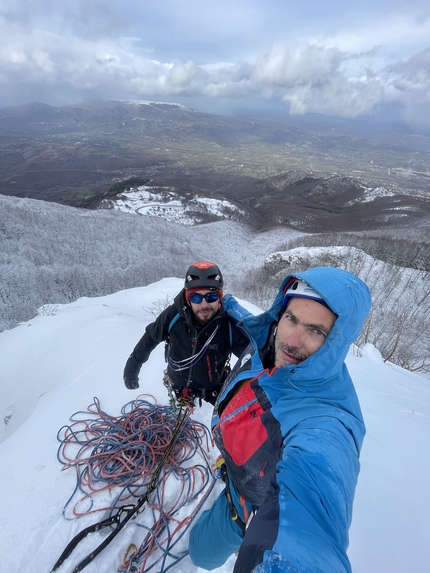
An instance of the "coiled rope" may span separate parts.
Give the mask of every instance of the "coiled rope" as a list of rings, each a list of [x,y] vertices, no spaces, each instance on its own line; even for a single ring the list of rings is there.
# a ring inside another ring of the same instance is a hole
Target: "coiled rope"
[[[154,496],[139,520],[129,522],[137,527],[139,540],[128,547],[118,571],[149,571],[157,565],[157,571],[166,572],[187,554],[184,536],[198,511],[210,494],[215,484],[215,476],[211,469],[208,453],[212,444],[209,430],[202,424],[194,420],[187,414],[179,426],[176,414],[171,407],[158,405],[152,396],[141,396],[122,407],[120,417],[111,416],[102,410],[98,398],[84,411],[77,412],[71,418],[71,424],[61,428],[57,436],[59,441],[58,458],[64,469],[75,468],[77,477],[75,489],[63,509],[65,519],[72,519],[99,512],[108,512],[109,517],[125,503],[133,503],[149,488],[154,489]],[[177,427],[178,436],[173,435]]]

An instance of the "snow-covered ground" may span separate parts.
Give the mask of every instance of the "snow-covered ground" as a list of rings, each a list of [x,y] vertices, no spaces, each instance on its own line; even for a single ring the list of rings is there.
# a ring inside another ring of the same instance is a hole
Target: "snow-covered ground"
[[[373,188],[369,187],[364,187],[364,196],[361,198],[353,200],[347,203],[347,205],[352,205],[359,202],[361,203],[370,202],[375,200],[381,197],[386,197],[395,196],[396,194],[389,190],[384,187],[377,187]]]
[[[62,516],[62,510],[77,484],[73,468],[65,471],[57,460],[57,432],[75,412],[85,410],[97,396],[103,410],[113,416],[119,415],[122,406],[142,393],[151,393],[162,405],[168,402],[161,380],[164,367],[162,344],[156,349],[141,371],[141,389],[128,391],[122,383],[122,370],[127,357],[152,317],[149,310],[155,302],[174,295],[182,286],[182,279],[166,278],[157,283],[98,298],[82,298],[73,303],[51,308],[52,314],[47,313],[0,335],[0,410],[3,419],[0,452],[2,471],[0,475],[0,556],[1,570],[10,573],[48,573],[70,539],[85,527],[101,518],[90,515],[70,522]],[[362,453],[362,467],[356,497],[349,553],[354,573],[425,573],[430,567],[430,497],[428,493],[428,477],[430,470],[430,387],[426,379],[381,361],[379,353],[371,346],[366,346],[361,357],[351,353],[346,361],[359,395],[368,430]],[[131,522],[85,570],[89,573],[116,571],[127,547],[140,533]],[[105,536],[93,532],[73,553],[59,572],[69,573]],[[183,573],[202,573],[186,557],[172,570]],[[211,406],[206,405],[195,410],[193,417],[209,425]],[[218,572],[227,573],[231,571],[235,560],[233,556]],[[259,312],[253,305],[241,301],[251,312]],[[208,504],[221,486],[217,485]],[[210,455],[213,460],[218,453],[211,451]]]
[[[220,200],[197,195],[187,201],[172,188],[159,189],[161,187],[141,186],[123,192],[114,200],[104,200],[101,204],[101,208],[111,208],[122,212],[159,217],[168,221],[185,225],[194,225],[203,221],[208,215],[219,220],[230,219],[234,213],[234,218],[246,217],[246,212],[227,200]],[[350,201],[347,205],[370,202],[382,197],[394,196],[395,193],[383,187],[365,187],[363,197]]]
[[[167,188],[161,191],[159,187],[141,186],[121,193],[115,201],[106,200],[102,202],[102,207],[110,206],[119,211],[130,213],[159,217],[168,221],[185,225],[194,225],[209,215],[213,218],[221,220],[231,218],[231,214],[246,216],[245,212],[229,201],[204,197],[195,196],[187,201],[171,188]]]

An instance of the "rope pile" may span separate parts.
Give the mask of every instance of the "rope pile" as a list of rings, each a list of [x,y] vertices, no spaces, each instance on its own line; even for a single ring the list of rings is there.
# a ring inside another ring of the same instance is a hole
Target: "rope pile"
[[[60,428],[57,438],[60,442],[58,458],[64,469],[75,468],[77,477],[75,489],[63,509],[65,519],[72,519],[99,512],[108,512],[108,516],[125,504],[133,504],[146,490],[153,474],[171,440],[176,421],[176,415],[171,407],[157,405],[153,397],[140,396],[122,407],[120,416],[114,418],[103,411],[97,398],[86,410],[75,413],[71,418],[71,424]],[[149,571],[156,565],[158,571],[167,571],[188,553],[183,547],[174,553],[174,548],[184,536],[197,513],[212,491],[216,479],[211,469],[208,453],[212,444],[209,429],[187,415],[175,445],[163,464],[154,496],[139,521],[129,521],[140,531],[139,538],[143,541],[131,544],[125,552],[119,571]]]

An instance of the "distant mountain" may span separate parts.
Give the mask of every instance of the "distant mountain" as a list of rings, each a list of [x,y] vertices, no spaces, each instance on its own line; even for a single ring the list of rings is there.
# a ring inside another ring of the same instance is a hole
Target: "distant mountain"
[[[91,137],[125,134],[146,137],[169,137],[182,140],[194,137],[213,142],[223,146],[235,146],[239,144],[237,136],[253,130],[248,121],[234,120],[200,112],[177,104],[170,104],[159,102],[131,103],[124,102],[103,102],[99,105],[88,105],[82,104],[63,107],[56,107],[39,103],[33,103],[23,106],[0,109],[0,134],[18,134],[43,136],[47,134],[53,135],[70,134],[86,134]]]
[[[307,232],[376,229],[380,227],[409,223],[416,225],[429,219],[430,204],[429,139],[402,132],[388,145],[387,138],[392,132],[385,131],[378,139],[374,127],[366,140],[366,130],[362,127],[359,138],[338,121],[331,127],[327,120],[302,122],[288,116],[269,116],[256,113],[230,118],[199,112],[180,105],[157,102],[102,102],[96,105],[78,105],[58,107],[37,103],[0,110],[0,194],[33,198],[88,208],[98,208],[106,198],[114,202],[123,183],[133,179],[160,188],[174,187],[177,194],[185,201],[195,201],[195,197],[231,201],[242,219],[261,229],[283,224]]]

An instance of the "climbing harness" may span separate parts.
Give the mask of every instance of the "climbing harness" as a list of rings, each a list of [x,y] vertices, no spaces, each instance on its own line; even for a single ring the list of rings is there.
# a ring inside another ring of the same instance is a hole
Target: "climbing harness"
[[[176,414],[180,409],[181,402],[185,401],[190,407],[195,407],[195,400],[199,399],[199,406],[202,407],[202,399],[205,395],[203,390],[197,390],[187,387],[175,389],[169,377],[167,369],[166,368],[163,378],[163,384],[167,390],[169,401],[169,405]]]
[[[171,357],[169,352],[170,346],[170,340],[168,336],[165,341],[165,359],[168,364],[168,369],[164,371],[163,383],[167,390],[169,398],[169,404],[174,410],[178,410],[177,403],[178,394],[182,393],[188,397],[192,396],[193,401],[198,399],[201,408],[203,399],[213,405],[215,401],[222,383],[227,377],[231,371],[230,361],[233,342],[232,326],[229,319],[228,322],[230,350],[222,372],[221,379],[217,387],[207,388],[177,387],[173,386],[168,373],[169,368],[174,373],[184,372],[192,369],[203,359],[222,324],[218,324],[199,351],[184,359],[176,361]],[[178,312],[170,322],[168,328],[168,334],[181,317]],[[208,368],[209,381],[212,382],[210,359],[206,356]],[[197,335],[193,340],[193,350],[196,347]],[[191,371],[188,376],[190,380]]]
[[[225,485],[225,493],[228,503],[230,515],[231,519],[236,522],[242,531],[243,535],[245,533],[247,524],[241,519],[233,502],[231,491],[229,478],[227,472],[225,461],[223,457],[219,457],[215,463],[216,468],[219,470],[221,478]]]
[[[217,396],[216,390],[206,389],[195,389],[186,386],[182,388],[175,388],[172,384],[166,368],[163,378],[163,384],[167,390],[169,400],[169,404],[175,413],[179,411],[181,399],[185,399],[189,403],[195,405],[197,400],[199,406],[202,407],[202,400],[211,394],[215,397]]]
[[[221,478],[225,485],[225,489],[224,492],[227,499],[231,519],[237,523],[244,535],[249,525],[257,511],[257,507],[250,508],[241,494],[239,498],[240,504],[243,514],[244,520],[241,519],[234,503],[231,491],[231,487],[226,465],[223,457],[219,456],[215,463],[215,468],[219,477]]]
[[[175,465],[170,469],[165,465],[177,443],[180,448],[180,455],[184,456],[184,446],[182,434],[185,425],[190,424],[189,412],[194,406],[191,400],[181,396],[178,402],[180,408],[170,438],[153,470],[147,486],[145,492],[137,498],[137,502],[123,505],[106,518],[85,528],[74,537],[66,547],[53,567],[51,573],[55,572],[72,553],[82,540],[89,534],[110,527],[114,530],[86,557],[74,568],[72,573],[78,573],[83,569],[110,544],[128,522],[145,510],[157,488],[162,470],[166,473],[173,472],[180,473],[186,471]],[[102,415],[98,421],[102,423],[111,422],[115,427],[116,433],[120,432],[128,434],[129,439],[121,454],[129,456],[128,462],[137,456],[136,452],[133,448],[137,440],[136,423],[136,412],[143,405],[150,404],[143,400],[133,402],[137,407],[129,413],[130,421],[126,416],[116,419],[110,418],[102,412],[95,397],[94,403],[97,413]],[[82,445],[80,452],[84,449],[82,435],[91,435],[89,430],[82,421],[75,422],[80,429],[76,430],[73,425],[62,428],[59,433],[62,443],[59,452],[59,460],[67,460],[65,468],[75,466],[81,479],[87,480],[86,470],[78,470],[79,466],[83,464],[82,459],[73,462],[66,454],[67,442],[63,437],[72,438],[75,445]],[[149,556],[148,546],[138,549],[135,544],[130,544],[124,556],[121,571],[137,572],[140,570],[138,566],[137,557],[145,552]],[[139,488],[136,481],[141,475],[142,471],[135,468],[130,471],[134,481],[129,480],[122,491],[126,493],[128,497],[137,497],[135,493]],[[92,459],[98,459],[104,455],[100,441],[101,430],[97,427],[92,431],[96,438],[88,440],[94,448]],[[117,462],[112,456],[99,462],[104,472],[109,472]],[[96,484],[94,488],[95,492],[102,491],[99,482],[101,477],[110,478],[102,475],[101,473],[88,472]],[[117,440],[116,434],[107,440],[107,448],[109,456]],[[144,541],[151,539],[158,533],[149,531]],[[79,516],[84,514],[78,510],[74,514]],[[120,494],[116,500],[123,500]],[[192,422],[192,428],[198,423]],[[157,442],[157,436],[151,437]],[[152,453],[156,448],[150,447]],[[211,490],[215,482],[213,474],[213,481]],[[82,492],[82,488],[76,488],[75,493],[78,489]],[[91,496],[84,496],[84,500]],[[94,413],[90,406],[89,411]],[[142,456],[137,459],[141,460]]]

